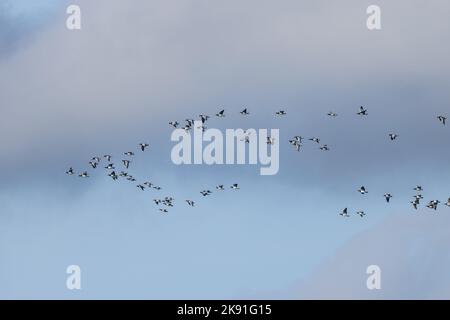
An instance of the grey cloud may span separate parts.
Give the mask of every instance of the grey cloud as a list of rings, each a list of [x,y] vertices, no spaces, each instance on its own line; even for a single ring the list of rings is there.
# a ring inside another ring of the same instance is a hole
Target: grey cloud
[[[364,232],[353,237],[342,246],[336,253],[319,267],[310,278],[291,288],[286,296],[291,298],[316,299],[448,299],[450,295],[450,277],[447,272],[450,266],[450,256],[446,244],[450,240],[447,230],[449,219],[448,213],[450,209],[443,207],[438,214],[424,209],[417,213],[398,214],[387,218],[381,223]],[[366,270],[369,265],[378,265],[381,269],[381,290],[368,290],[366,286],[367,275]]]

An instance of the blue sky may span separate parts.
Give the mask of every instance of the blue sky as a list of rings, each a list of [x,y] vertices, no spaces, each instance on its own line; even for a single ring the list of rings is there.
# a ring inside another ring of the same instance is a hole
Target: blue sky
[[[0,298],[59,298],[63,299],[140,298],[448,298],[450,280],[446,275],[449,258],[445,228],[449,223],[449,208],[443,207],[435,214],[424,209],[414,212],[409,203],[415,184],[423,184],[425,200],[450,198],[447,164],[449,131],[435,120],[437,114],[449,114],[448,55],[449,5],[431,0],[426,6],[420,1],[378,1],[382,11],[382,31],[369,32],[365,25],[367,1],[344,1],[332,5],[327,1],[247,1],[187,1],[78,1],[82,11],[82,31],[70,31],[65,28],[65,3],[53,1],[0,1],[0,132],[2,179],[0,186]],[[201,113],[214,114],[224,107],[227,118],[209,120],[209,128],[280,128],[280,172],[274,176],[260,176],[256,166],[175,166],[170,159],[171,146],[169,121],[195,117]],[[117,156],[144,141],[151,143],[149,152],[137,154],[131,172],[163,186],[161,196],[172,195],[178,202],[168,215],[160,215],[151,201],[157,191],[139,192],[133,184],[113,183],[98,170],[87,180],[64,176],[69,165],[80,171],[94,155],[109,153]],[[318,136],[332,148],[325,154],[310,142],[297,154],[286,142],[293,135]],[[367,264],[379,264],[383,271],[383,289],[376,292],[365,289]],[[78,264],[82,271],[82,291],[68,291],[65,286],[67,265]],[[241,190],[200,199],[198,191],[239,182]],[[366,210],[366,219],[342,219],[338,214],[343,207]],[[367,107],[370,115],[364,120],[355,114],[360,104]],[[245,120],[237,114],[245,105],[252,114]],[[180,203],[191,197],[198,201],[195,209]],[[272,114],[283,107],[289,116],[279,119]],[[365,198],[355,191],[363,184],[370,190]],[[395,195],[389,206],[382,200],[386,191]],[[386,137],[393,130],[401,136],[393,143]],[[334,119],[325,116],[331,109],[340,115]]]

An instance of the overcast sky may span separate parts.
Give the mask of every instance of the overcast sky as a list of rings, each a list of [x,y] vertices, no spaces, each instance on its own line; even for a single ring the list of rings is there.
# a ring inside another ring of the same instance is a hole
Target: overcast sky
[[[0,134],[2,178],[0,182],[0,298],[192,298],[450,298],[448,235],[450,207],[441,206],[436,213],[422,207],[416,212],[409,206],[415,184],[424,185],[424,200],[439,199],[443,202],[450,196],[448,163],[450,130],[437,122],[436,115],[450,115],[449,61],[450,5],[442,1],[376,1],[381,8],[382,30],[370,32],[366,27],[366,9],[373,1],[204,1],[200,0],[162,1],[77,0],[82,12],[82,30],[72,32],[66,28],[66,7],[73,2],[48,0],[0,0]],[[225,108],[226,118],[208,120],[208,128],[280,128],[280,170],[276,176],[259,176],[259,166],[175,166],[171,160],[170,121],[197,117],[200,113],[213,114]],[[139,192],[133,183],[111,181],[101,169],[91,170],[90,180],[64,175],[70,165],[79,173],[93,156],[110,153],[118,158],[144,141],[150,143],[149,151],[137,153],[130,171],[141,180],[149,180],[162,186],[164,190]],[[286,142],[293,136],[318,137],[332,149],[325,153],[308,140],[299,154]],[[70,291],[65,287],[67,265],[78,264],[82,271],[82,291]],[[366,266],[375,263],[382,268],[382,290],[366,290]],[[160,214],[151,199],[173,195],[177,205],[166,215]],[[202,199],[199,191],[212,188],[225,183],[227,190]],[[355,114],[361,104],[367,107],[369,115],[363,119]],[[353,217],[344,220],[338,213],[347,206]],[[365,197],[356,192],[362,184],[370,191]],[[286,109],[287,117],[275,118],[274,111]],[[251,115],[243,119],[238,112],[247,106]],[[387,205],[382,194],[390,192],[395,197]],[[390,131],[400,134],[395,143],[388,140]],[[182,202],[189,198],[197,201],[194,209]],[[227,187],[238,182],[242,188],[234,193]],[[368,214],[363,220],[353,213],[362,209]],[[339,114],[335,119],[326,115],[330,110]]]

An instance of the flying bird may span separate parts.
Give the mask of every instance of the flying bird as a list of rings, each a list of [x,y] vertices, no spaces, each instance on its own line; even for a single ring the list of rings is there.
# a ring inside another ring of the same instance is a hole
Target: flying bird
[[[224,189],[224,185],[219,185],[215,187],[217,188],[216,189],[220,191],[226,190]]]
[[[367,110],[362,106],[360,106],[359,112],[356,114],[363,116],[368,115]]]
[[[106,155],[102,156],[108,161],[106,162],[110,162],[112,157],[111,155]]]
[[[344,208],[340,214],[341,216],[346,217],[350,217],[350,215],[348,213],[348,209],[346,208]]]
[[[320,139],[316,137],[312,137],[314,138],[310,138],[309,140],[317,143],[320,143]]]
[[[278,116],[283,116],[287,114],[286,111],[282,110],[281,110],[274,113]]]
[[[235,190],[240,189],[238,185],[239,184],[233,184],[230,188]]]
[[[68,175],[73,175],[75,173],[72,167],[70,167],[65,173]]]
[[[144,191],[145,189],[145,187],[143,185],[139,184],[135,187],[142,189],[140,190]]]
[[[141,151],[145,151],[145,148],[150,146],[148,145],[150,144],[144,143],[140,143],[139,146],[141,149]]]
[[[329,148],[326,144],[322,146],[319,148],[319,149],[323,151],[328,151],[329,149]]]
[[[415,200],[410,202],[417,211],[418,208],[416,207],[420,204],[418,199]]]
[[[240,113],[242,115],[249,115],[249,111],[248,113],[247,108],[243,109]]]
[[[86,178],[90,177],[89,176],[87,172],[86,171],[84,172],[80,174],[79,173],[79,177]]]
[[[177,128],[179,124],[177,121],[170,121],[169,124],[170,125],[175,128]]]
[[[418,191],[423,191],[422,186],[417,185],[413,190],[417,191],[420,192]]]
[[[100,158],[98,157],[93,157],[91,160],[91,161],[99,163],[97,162],[100,162]]]
[[[109,164],[104,168],[106,169],[111,170],[115,169],[114,165],[115,164],[111,163]]]
[[[185,200],[189,206],[194,207],[195,203],[194,201],[190,200]]]
[[[245,135],[244,138],[243,138],[239,141],[244,141],[246,143],[250,143],[250,136],[249,135]]]
[[[337,114],[333,112],[329,112],[327,115],[331,117],[336,117],[337,115]]]
[[[108,176],[110,176],[113,180],[117,180],[118,178],[118,177],[115,172],[116,171],[113,171],[108,174]]]
[[[447,118],[445,116],[439,115],[441,116],[437,116],[437,119],[441,122],[442,122],[443,125],[447,124],[446,123]]]
[[[386,193],[385,195],[384,193],[384,196],[387,202],[389,203],[391,198],[392,198],[392,195],[390,193]]]
[[[365,194],[369,192],[364,188],[366,187],[362,186],[360,186],[362,187],[356,191],[360,192],[361,194]]]
[[[205,123],[210,117],[208,115],[200,114],[199,116],[201,119],[202,123]]]
[[[225,110],[222,110],[215,115],[218,117],[225,117],[225,113],[224,115]]]
[[[432,209],[437,210],[437,207],[440,202],[439,200],[431,200],[426,207]]]
[[[289,143],[294,147],[295,147],[297,151],[300,151],[301,146],[302,146],[300,142],[298,140],[292,139],[293,140],[289,140]]]
[[[134,153],[130,151],[129,152],[125,152],[124,155],[129,156],[134,156]]]
[[[159,210],[164,213],[168,213],[168,210],[163,208],[160,208]]]
[[[120,177],[127,177],[128,175],[128,173],[123,171],[122,170],[119,174]]]
[[[209,190],[204,190],[200,192],[204,197],[210,195],[212,192]]]
[[[266,139],[266,143],[270,145],[273,145],[275,140],[275,139],[271,137],[267,137]]]
[[[123,165],[128,169],[131,162],[130,160],[122,160]]]
[[[450,207],[450,197],[447,202],[446,204],[445,202],[445,205]]]
[[[396,139],[399,135],[394,133],[389,133],[389,137],[391,140],[392,141]]]
[[[93,168],[95,169],[96,168],[98,163],[93,161],[90,161],[89,163],[92,167]]]
[[[364,211],[359,211],[355,213],[361,217],[364,217],[366,214],[365,215]]]

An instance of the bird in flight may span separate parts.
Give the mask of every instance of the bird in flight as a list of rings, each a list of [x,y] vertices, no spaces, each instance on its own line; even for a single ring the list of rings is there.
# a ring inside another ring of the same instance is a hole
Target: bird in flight
[[[115,164],[111,163],[109,164],[104,168],[106,169],[111,170],[115,169],[114,165]]]
[[[159,210],[164,213],[168,213],[168,210],[163,208],[160,208]]]
[[[145,148],[150,146],[148,145],[150,144],[144,143],[140,143],[139,146],[141,149],[141,151],[145,151]]]
[[[274,113],[278,116],[283,116],[287,114],[286,111],[282,110],[281,110]]]
[[[363,217],[367,214],[364,213],[364,211],[359,211],[355,213],[357,214],[361,217]]]
[[[187,125],[181,128],[181,129],[185,130],[187,132],[191,129],[191,125]]]
[[[309,140],[317,143],[320,143],[320,139],[316,137],[312,137],[314,138],[310,138]]]
[[[329,147],[325,144],[326,145],[322,145],[319,149],[323,151],[328,151],[329,149]]]
[[[185,200],[188,205],[192,207],[194,207],[195,203],[194,201],[190,200]]]
[[[450,197],[447,202],[446,204],[445,202],[445,205],[450,207]]]
[[[387,202],[389,203],[391,198],[392,198],[392,195],[390,193],[386,193],[385,195],[384,193],[384,196]]]
[[[417,191],[420,192],[418,191],[423,191],[422,186],[417,185],[413,190]]]
[[[441,116],[437,116],[437,118],[444,126],[446,123],[447,118],[444,116],[440,115]]]
[[[364,188],[366,187],[362,186],[360,186],[362,187],[356,191],[360,192],[361,194],[365,194],[369,192]]]
[[[215,115],[218,117],[225,117],[225,113],[224,115],[225,110],[222,110]]]
[[[129,152],[125,152],[124,155],[129,156],[134,156],[134,153],[130,151]]]
[[[417,207],[420,203],[421,202],[417,199],[414,200],[410,202],[417,211],[418,208]]]
[[[117,180],[118,178],[118,177],[115,172],[116,171],[113,171],[108,174],[108,176],[110,176],[113,180]]]
[[[112,157],[111,155],[106,155],[102,156],[108,161],[106,162],[110,162]]]
[[[70,167],[65,173],[68,175],[73,175],[75,173],[72,167]]]
[[[432,209],[437,210],[437,207],[440,202],[439,200],[431,200],[426,207]]]
[[[289,142],[292,146],[296,148],[297,151],[300,151],[301,146],[301,142],[299,142],[299,141],[295,139],[291,139],[290,141],[289,139]]]
[[[143,185],[139,184],[137,184],[139,185],[135,186],[143,191],[145,190],[145,187]]]
[[[177,121],[170,121],[169,124],[170,125],[175,128],[177,128],[179,124]]]
[[[327,115],[331,117],[335,117],[339,115],[335,113],[330,111]]]
[[[128,169],[131,162],[130,160],[122,160],[123,165]]]
[[[204,190],[200,192],[204,197],[210,195],[212,192],[209,190]]]
[[[367,110],[368,109],[366,109],[362,106],[360,106],[359,112],[356,114],[363,116],[368,115]]]
[[[226,190],[224,189],[224,185],[219,185],[215,187],[217,188],[216,189],[220,191]]]
[[[391,140],[392,141],[396,139],[399,135],[394,133],[389,133],[389,137]]]
[[[240,113],[242,115],[249,115],[249,111],[248,113],[247,108],[243,109]]]
[[[86,171],[84,172],[80,174],[79,173],[79,177],[86,178],[90,177],[89,176],[87,172]]]
[[[208,115],[200,114],[199,116],[203,124],[210,118]]]
[[[266,143],[270,145],[273,145],[275,140],[275,139],[271,137],[267,137],[266,139]]]
[[[350,217],[350,215],[348,213],[348,209],[346,208],[344,208],[340,214],[341,216],[346,217]]]
[[[233,184],[230,188],[235,190],[240,189],[238,185],[239,184]]]
[[[95,169],[96,168],[98,163],[93,161],[90,161],[89,163],[92,167],[93,168]]]
[[[91,160],[91,161],[99,163],[97,162],[100,162],[100,158],[98,157],[93,157]]]

